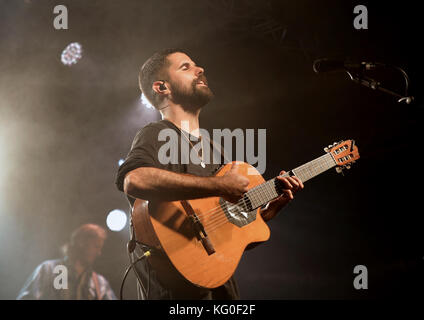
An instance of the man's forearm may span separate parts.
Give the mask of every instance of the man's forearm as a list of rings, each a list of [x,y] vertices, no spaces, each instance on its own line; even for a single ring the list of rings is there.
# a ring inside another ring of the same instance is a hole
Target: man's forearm
[[[148,167],[144,167],[133,170],[126,175],[124,182],[124,192],[132,197],[150,200],[159,199],[165,201],[171,201],[189,199],[193,199],[220,195],[219,181],[219,177],[201,177],[185,174],[180,174],[155,168]]]

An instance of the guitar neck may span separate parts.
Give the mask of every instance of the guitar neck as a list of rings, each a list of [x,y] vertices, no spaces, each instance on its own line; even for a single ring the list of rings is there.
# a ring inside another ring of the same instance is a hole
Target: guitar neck
[[[303,183],[324,172],[336,166],[336,163],[330,152],[320,157],[302,165],[284,174],[283,176],[297,176]],[[258,186],[249,190],[245,195],[249,198],[252,210],[264,205],[281,195],[283,187],[282,182],[275,177]]]

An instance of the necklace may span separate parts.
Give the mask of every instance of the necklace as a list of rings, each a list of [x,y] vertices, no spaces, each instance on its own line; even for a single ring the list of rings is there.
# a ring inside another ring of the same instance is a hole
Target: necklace
[[[201,160],[200,165],[201,165],[203,169],[204,167],[205,169],[206,165],[203,158],[203,140],[201,136],[199,136],[199,137],[201,144],[201,149],[196,153],[199,159]],[[182,129],[180,129],[180,130],[182,134],[185,138],[190,144],[192,147],[192,148],[196,150],[194,146],[188,137],[187,137]],[[199,154],[200,152],[200,156]]]

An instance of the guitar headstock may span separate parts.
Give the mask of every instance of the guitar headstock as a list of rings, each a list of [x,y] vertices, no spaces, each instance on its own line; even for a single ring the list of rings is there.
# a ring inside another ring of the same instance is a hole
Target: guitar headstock
[[[350,169],[352,163],[355,163],[356,160],[360,158],[358,148],[355,144],[355,140],[343,140],[345,141],[336,142],[332,145],[330,145],[324,149],[327,153],[331,153],[331,154],[337,165],[336,170],[340,173],[344,169]]]

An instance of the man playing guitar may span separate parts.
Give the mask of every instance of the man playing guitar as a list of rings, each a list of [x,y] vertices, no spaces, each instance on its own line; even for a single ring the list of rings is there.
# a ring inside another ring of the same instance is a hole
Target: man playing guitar
[[[199,66],[182,50],[168,49],[156,53],[145,62],[140,71],[139,81],[142,92],[155,108],[161,112],[162,120],[154,123],[150,123],[139,131],[134,139],[131,149],[124,163],[120,166],[116,181],[118,189],[126,194],[132,207],[136,199],[168,201],[185,200],[213,197],[220,197],[235,204],[248,190],[249,180],[243,175],[238,173],[238,164],[234,163],[224,175],[214,176],[220,166],[209,161],[204,166],[202,150],[198,150],[202,161],[202,165],[190,163],[186,164],[162,164],[158,158],[159,149],[164,142],[158,139],[159,132],[163,129],[173,129],[194,148],[190,141],[202,139],[199,128],[199,115],[201,110],[214,96],[209,86],[203,68]],[[161,262],[154,264],[145,259],[136,267],[144,286],[149,288],[147,297],[144,293],[144,299],[239,299],[237,284],[232,276],[223,286],[211,289],[195,286],[180,278],[165,255],[160,252],[150,258]],[[284,187],[281,194],[259,210],[264,221],[270,221],[286,205],[294,198],[294,194],[304,187],[302,181],[294,176],[278,177]],[[184,131],[181,127],[183,121],[188,122],[191,133]],[[202,143],[211,143],[209,140]]]

